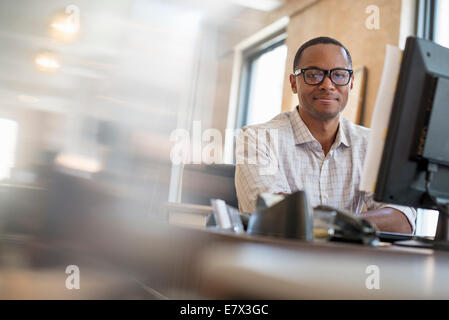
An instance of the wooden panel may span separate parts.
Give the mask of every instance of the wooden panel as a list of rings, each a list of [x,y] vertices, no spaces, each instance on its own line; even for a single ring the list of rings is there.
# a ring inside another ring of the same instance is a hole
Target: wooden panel
[[[354,68],[354,84],[349,96],[348,102],[345,108],[342,112],[342,116],[354,123],[361,125],[363,125],[364,103],[365,93],[365,89],[366,67],[360,67]]]

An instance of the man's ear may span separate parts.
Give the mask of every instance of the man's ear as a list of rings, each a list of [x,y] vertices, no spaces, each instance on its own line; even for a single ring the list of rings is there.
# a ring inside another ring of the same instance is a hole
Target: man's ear
[[[296,77],[292,74],[290,74],[289,78],[291,86],[292,92],[295,94],[297,94],[298,90],[297,91]]]
[[[352,91],[353,87],[354,79],[354,75],[352,75],[350,83],[350,88]]]

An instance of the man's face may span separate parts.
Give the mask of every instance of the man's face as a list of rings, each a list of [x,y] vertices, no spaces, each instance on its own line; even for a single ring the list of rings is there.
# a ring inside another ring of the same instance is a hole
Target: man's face
[[[353,82],[353,77],[347,86],[338,86],[332,83],[327,74],[320,85],[309,85],[304,82],[303,74],[296,76],[290,75],[290,80],[292,91],[298,94],[300,107],[316,120],[329,120],[337,117],[346,105],[349,93],[352,88]],[[316,67],[325,70],[330,70],[336,68],[340,68],[351,69],[349,61],[343,48],[337,45],[331,44],[318,44],[307,48],[303,52],[296,68],[300,69],[312,67]]]

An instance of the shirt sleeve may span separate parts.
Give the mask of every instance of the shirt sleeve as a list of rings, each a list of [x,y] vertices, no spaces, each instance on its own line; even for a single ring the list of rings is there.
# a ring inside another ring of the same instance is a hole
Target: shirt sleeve
[[[255,211],[257,197],[261,193],[289,193],[291,192],[285,176],[280,169],[278,153],[278,139],[276,129],[258,129],[247,127],[242,129],[237,139],[235,183],[239,205],[239,210],[244,213],[251,213]]]
[[[412,228],[412,233],[416,232],[415,231],[416,225],[416,217],[417,213],[415,208],[409,207],[399,205],[387,204],[374,201],[374,193],[372,192],[365,192],[364,195],[364,201],[368,210],[374,210],[383,208],[388,207],[395,209],[401,212],[405,215],[409,222]]]

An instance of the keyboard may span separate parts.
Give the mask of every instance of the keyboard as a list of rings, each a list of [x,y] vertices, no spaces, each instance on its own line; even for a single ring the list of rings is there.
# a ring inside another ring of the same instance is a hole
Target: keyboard
[[[392,242],[408,240],[432,240],[432,237],[428,237],[418,236],[411,234],[396,233],[392,232],[387,232],[380,231],[376,232],[376,234],[379,238],[380,241],[387,242]]]

